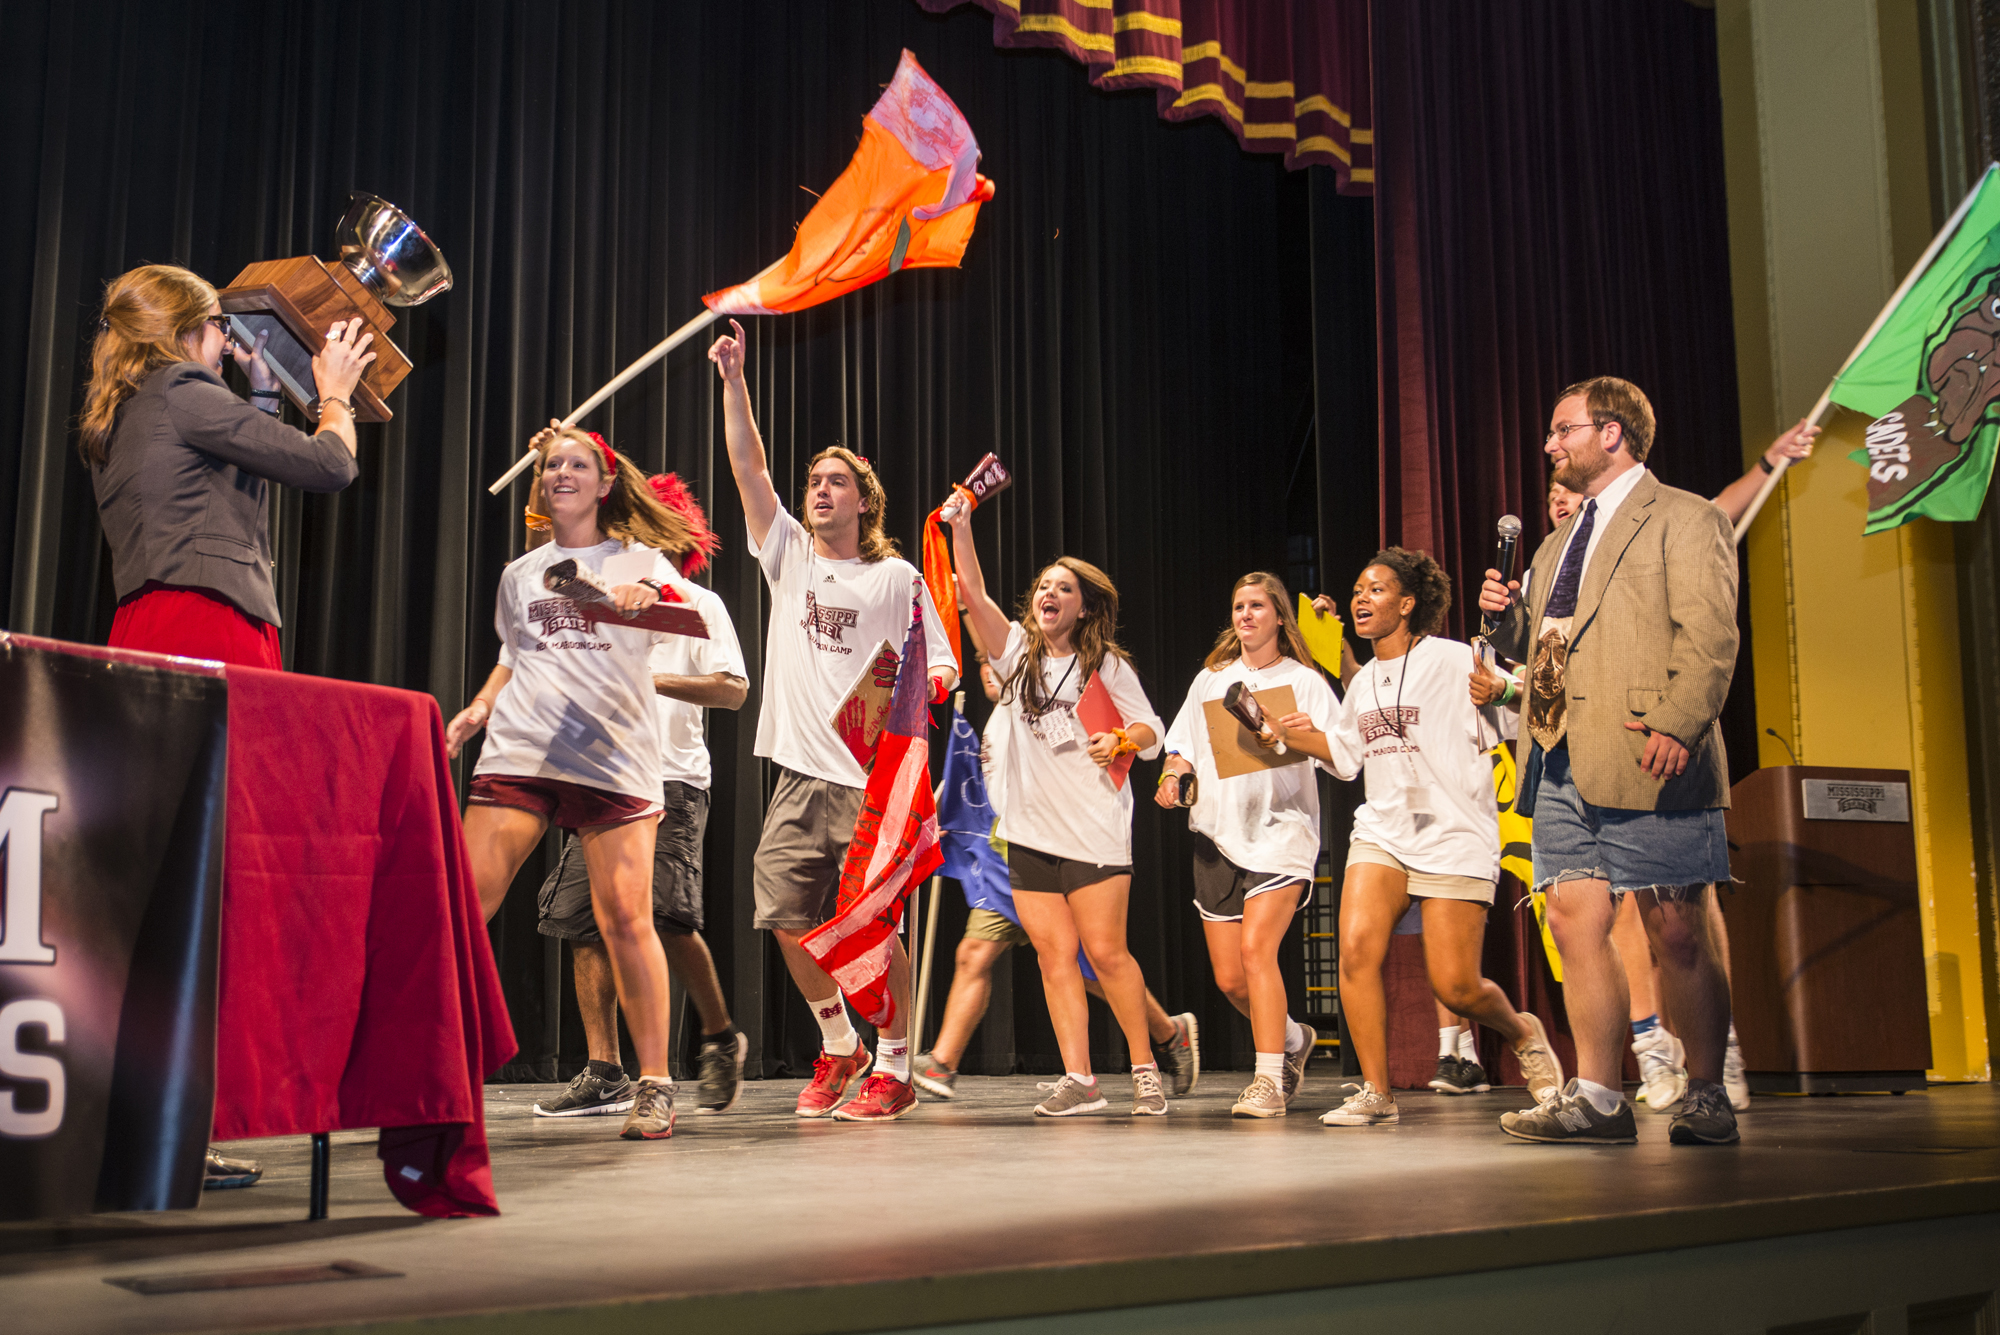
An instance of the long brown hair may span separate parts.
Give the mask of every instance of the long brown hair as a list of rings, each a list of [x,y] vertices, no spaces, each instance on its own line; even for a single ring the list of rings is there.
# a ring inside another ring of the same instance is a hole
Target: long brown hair
[[[170,265],[145,265],[114,278],[105,288],[99,328],[91,349],[91,373],[80,421],[79,450],[85,462],[95,468],[105,464],[118,409],[159,368],[196,359],[184,341],[199,330],[218,294],[208,282],[186,268]]]
[[[626,457],[611,450],[616,467],[611,490],[598,509],[598,526],[609,536],[623,542],[653,547],[677,559],[698,547],[698,535],[685,517],[662,502],[648,481],[647,475]],[[539,437],[535,499],[545,506],[549,501],[543,490],[542,474],[551,451],[563,439],[583,444],[596,464],[600,479],[605,475],[603,452],[611,449],[601,438],[573,427]]]
[[[1048,644],[1032,611],[1036,590],[1048,571],[1060,565],[1076,577],[1083,604],[1073,639],[1078,662],[1080,688],[1098,670],[1107,656],[1130,659],[1115,640],[1119,595],[1106,573],[1091,563],[1063,555],[1043,569],[1017,604],[1017,615],[1026,635],[1026,646],[1019,663],[1003,684],[999,700],[1003,704],[1019,699],[1032,714],[1044,713],[1052,704],[1041,671]]]
[[[899,545],[885,534],[886,494],[875,471],[866,459],[841,446],[831,446],[814,455],[808,463],[808,478],[817,464],[830,459],[837,459],[846,465],[855,481],[866,507],[859,517],[858,549],[861,560],[871,563],[900,555]],[[808,533],[813,532],[808,506],[801,504],[802,522]]]
[[[1233,620],[1233,606],[1235,593],[1252,584],[1260,587],[1273,602],[1279,618],[1277,644],[1281,654],[1309,666],[1313,660],[1298,626],[1286,586],[1275,574],[1258,571],[1243,575],[1231,588],[1232,618],[1218,637],[1204,664],[1209,671],[1219,670],[1242,655],[1242,644]]]

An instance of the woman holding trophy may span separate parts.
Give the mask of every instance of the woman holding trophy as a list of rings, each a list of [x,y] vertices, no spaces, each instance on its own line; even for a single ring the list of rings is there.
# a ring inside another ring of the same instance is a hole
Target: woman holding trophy
[[[108,284],[93,348],[79,439],[111,550],[113,585],[119,600],[109,640],[110,645],[275,669],[282,667],[267,513],[270,482],[317,492],[340,491],[358,476],[352,393],[374,355],[359,319],[334,324],[312,364],[322,412],[319,432],[311,436],[279,422],[280,392],[259,345],[247,349],[235,338],[212,285],[184,267],[149,264],[125,273]],[[251,382],[250,403],[228,390],[222,378],[222,358],[229,353]]]

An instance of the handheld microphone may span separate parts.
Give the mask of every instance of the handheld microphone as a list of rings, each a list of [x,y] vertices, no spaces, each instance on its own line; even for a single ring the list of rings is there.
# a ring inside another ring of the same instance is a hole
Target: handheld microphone
[[[1518,542],[1522,529],[1522,522],[1516,515],[1506,514],[1497,521],[1496,529],[1498,539],[1494,568],[1500,570],[1503,584],[1514,577]],[[1481,636],[1490,636],[1497,628],[1498,622],[1497,615],[1492,613],[1482,613]]]

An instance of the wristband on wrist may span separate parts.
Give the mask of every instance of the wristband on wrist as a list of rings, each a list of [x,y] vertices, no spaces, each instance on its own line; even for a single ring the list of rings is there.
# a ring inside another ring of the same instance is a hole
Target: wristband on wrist
[[[1510,676],[1504,679],[1504,684],[1502,693],[1498,699],[1497,704],[1504,705],[1511,703],[1515,698],[1518,692],[1518,683]]]
[[[1140,748],[1130,741],[1124,728],[1115,728],[1110,731],[1117,740],[1117,744],[1114,749],[1112,755],[1113,759],[1126,754],[1136,754]]]
[[[253,388],[249,393],[249,397],[254,398],[281,400],[283,396],[282,391],[274,389],[266,390]]]
[[[1770,461],[1767,456],[1760,455],[1757,461],[1757,465],[1762,472],[1768,475],[1775,472],[1775,467]]]
[[[930,689],[928,702],[933,705],[944,703],[948,693],[942,675],[930,675],[929,680]]]

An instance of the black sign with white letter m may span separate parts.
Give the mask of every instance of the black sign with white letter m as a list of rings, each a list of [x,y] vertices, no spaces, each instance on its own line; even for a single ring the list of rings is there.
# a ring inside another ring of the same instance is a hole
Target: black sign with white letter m
[[[227,683],[218,675],[142,666],[0,633],[0,1220],[61,1218],[102,1210],[190,1208],[199,1201],[203,1153],[213,1113],[215,995],[227,753]]]

